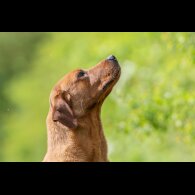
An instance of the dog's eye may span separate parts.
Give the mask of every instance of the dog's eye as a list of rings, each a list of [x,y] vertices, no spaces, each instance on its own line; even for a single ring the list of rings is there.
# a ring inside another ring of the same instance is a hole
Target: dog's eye
[[[84,71],[80,71],[77,76],[77,78],[80,78],[84,76],[85,74],[85,72]]]

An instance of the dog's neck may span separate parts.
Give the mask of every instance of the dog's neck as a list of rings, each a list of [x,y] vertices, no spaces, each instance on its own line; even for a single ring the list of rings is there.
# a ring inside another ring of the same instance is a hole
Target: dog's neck
[[[102,127],[100,116],[100,108],[96,108],[88,113],[87,115],[83,117],[78,119],[78,128],[74,130],[68,128],[64,126],[58,122],[53,122],[51,119],[51,113],[50,111],[47,118],[48,136],[48,148],[47,153],[43,161],[107,161],[107,146]]]

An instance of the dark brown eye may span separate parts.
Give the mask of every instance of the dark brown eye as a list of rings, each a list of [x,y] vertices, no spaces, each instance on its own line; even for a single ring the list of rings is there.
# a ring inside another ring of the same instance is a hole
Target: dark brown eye
[[[85,72],[84,71],[80,71],[77,76],[77,78],[80,78],[84,76],[85,74]]]

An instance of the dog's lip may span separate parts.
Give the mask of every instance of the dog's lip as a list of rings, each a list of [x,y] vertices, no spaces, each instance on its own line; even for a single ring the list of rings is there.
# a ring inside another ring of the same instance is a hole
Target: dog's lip
[[[103,84],[102,90],[108,89],[106,88],[109,87],[114,81],[116,83],[118,80],[120,76],[121,72],[120,66],[119,68],[115,75],[110,79],[108,80],[110,81],[106,81],[105,84]]]

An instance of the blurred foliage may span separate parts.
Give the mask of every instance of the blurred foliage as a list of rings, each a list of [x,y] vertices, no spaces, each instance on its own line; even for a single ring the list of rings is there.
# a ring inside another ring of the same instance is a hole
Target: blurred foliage
[[[76,68],[89,68],[113,53],[118,59],[122,68],[121,78],[105,102],[102,109],[102,120],[109,148],[109,160],[114,161],[195,161],[195,120],[195,93],[193,89],[195,85],[195,33],[170,33],[165,32],[161,33],[0,33],[0,141],[0,161],[41,161],[46,151],[46,126],[45,121],[49,107],[48,99],[52,87],[63,75]]]

